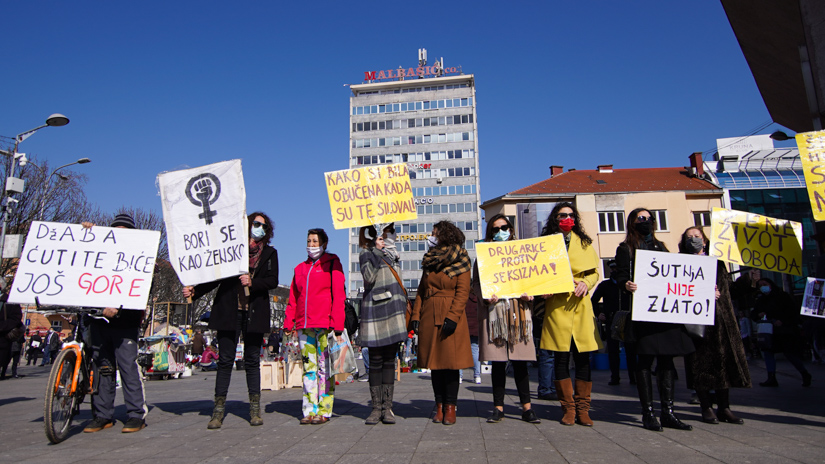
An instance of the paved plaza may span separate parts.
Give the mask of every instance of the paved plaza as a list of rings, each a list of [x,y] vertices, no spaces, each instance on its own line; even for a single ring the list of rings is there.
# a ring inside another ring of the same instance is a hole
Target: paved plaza
[[[485,422],[493,407],[489,374],[483,376],[483,384],[463,383],[460,388],[457,425],[447,426],[430,422],[433,401],[428,374],[404,374],[396,387],[397,425],[365,426],[363,421],[369,413],[367,382],[338,385],[332,421],[322,426],[299,425],[301,389],[262,392],[264,426],[249,427],[243,371],[234,371],[224,428],[212,431],[205,429],[211,413],[214,373],[199,373],[184,379],[146,381],[146,394],[150,409],[145,430],[131,434],[119,433],[126,412],[119,392],[117,404],[117,426],[94,434],[81,433],[82,427],[92,416],[86,402],[68,440],[53,446],[44,435],[42,415],[48,368],[22,366],[20,372],[27,377],[0,382],[0,462],[67,463],[192,463],[197,462],[256,463],[466,463],[475,462],[586,463],[609,462],[685,463],[724,462],[736,463],[825,462],[825,401],[821,400],[825,380],[825,366],[808,365],[814,377],[812,388],[802,388],[798,375],[786,361],[779,360],[779,387],[731,391],[733,410],[746,420],[744,426],[701,423],[698,406],[687,406],[688,394],[681,379],[677,396],[677,414],[695,429],[690,432],[665,429],[661,434],[641,428],[640,409],[635,389],[625,381],[618,387],[606,386],[610,373],[594,370],[593,409],[594,428],[561,426],[558,402],[535,401],[533,405],[543,423],[536,425],[522,422],[513,380],[509,377],[504,422],[493,425]],[[765,378],[762,361],[751,361],[751,372],[756,382]],[[531,368],[533,392],[536,370]]]

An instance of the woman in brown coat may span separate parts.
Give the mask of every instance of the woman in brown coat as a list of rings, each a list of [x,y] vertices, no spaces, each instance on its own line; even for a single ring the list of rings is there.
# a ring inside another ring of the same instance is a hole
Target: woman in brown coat
[[[423,271],[411,319],[412,328],[419,336],[418,366],[432,370],[431,377],[436,405],[434,422],[452,426],[456,420],[456,407],[459,385],[459,370],[473,367],[469,333],[465,311],[471,284],[470,272],[472,264],[464,246],[465,235],[453,224],[445,220],[435,224],[428,240],[430,249],[424,256],[422,263]]]
[[[519,299],[499,299],[493,294],[489,300],[482,299],[481,285],[477,261],[474,267],[473,290],[479,300],[478,311],[479,342],[480,360],[492,362],[492,377],[494,410],[487,422],[492,423],[500,422],[504,417],[503,409],[504,405],[507,361],[511,361],[522,410],[522,420],[532,423],[541,423],[531,407],[531,401],[527,363],[536,360],[536,353],[532,333],[532,316],[530,307],[533,297],[525,294]],[[504,215],[497,214],[488,221],[485,237],[485,242],[515,240],[515,228]]]

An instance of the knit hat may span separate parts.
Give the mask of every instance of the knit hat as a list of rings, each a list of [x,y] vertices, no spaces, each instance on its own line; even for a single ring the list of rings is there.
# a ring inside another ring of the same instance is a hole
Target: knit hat
[[[114,219],[110,225],[110,227],[124,227],[130,229],[135,229],[136,227],[134,220],[131,215],[124,213],[116,215]]]

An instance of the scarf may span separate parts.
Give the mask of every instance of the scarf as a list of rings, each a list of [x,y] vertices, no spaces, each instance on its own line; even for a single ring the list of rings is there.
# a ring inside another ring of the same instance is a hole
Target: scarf
[[[253,241],[249,248],[249,269],[252,273],[256,267],[261,255],[265,245],[261,242],[252,240]]]
[[[520,299],[500,299],[494,305],[488,306],[488,332],[493,343],[498,346],[505,344],[514,344],[532,341],[532,332],[533,332],[531,311]]]
[[[422,266],[426,272],[442,272],[451,278],[459,275],[472,269],[472,263],[466,250],[457,244],[446,246],[439,246],[432,248],[425,253],[422,262]]]

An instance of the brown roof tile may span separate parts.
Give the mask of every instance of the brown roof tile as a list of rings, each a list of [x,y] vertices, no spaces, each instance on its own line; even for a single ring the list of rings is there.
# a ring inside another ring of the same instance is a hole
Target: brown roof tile
[[[712,183],[695,177],[688,177],[686,168],[680,167],[666,167],[664,168],[615,169],[612,172],[601,172],[597,170],[580,170],[568,171],[537,183],[512,192],[506,195],[530,195],[553,194],[589,193],[614,193],[660,191],[679,191],[720,190],[720,188]]]

